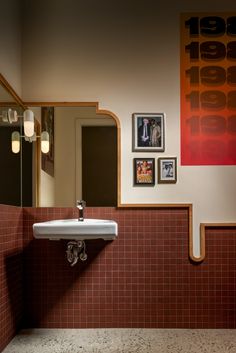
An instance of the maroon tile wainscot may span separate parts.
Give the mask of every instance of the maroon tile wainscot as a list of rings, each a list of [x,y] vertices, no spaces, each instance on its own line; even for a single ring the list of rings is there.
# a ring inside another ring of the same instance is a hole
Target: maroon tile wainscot
[[[87,241],[88,259],[86,263],[78,263],[74,268],[70,267],[65,257],[66,241],[54,242],[47,240],[34,240],[32,233],[32,224],[39,221],[64,218],[76,218],[77,210],[70,208],[25,208],[24,213],[24,250],[25,326],[30,327],[68,327],[72,328],[107,327],[188,328],[235,328],[236,292],[235,282],[236,258],[236,229],[207,229],[206,234],[206,243],[207,255],[205,261],[200,264],[191,263],[188,256],[188,209],[144,209],[86,208],[84,217],[91,218],[113,219],[118,222],[118,239],[112,242],[96,241]]]
[[[0,352],[14,336],[18,329],[22,327],[23,309],[23,274],[22,270],[23,258],[23,234],[22,230],[23,224],[23,211],[21,208],[10,206],[0,205]]]
[[[206,229],[206,260],[201,263],[191,263],[188,254],[188,208],[143,209],[139,208],[86,208],[84,217],[91,218],[112,219],[118,222],[118,239],[106,242],[102,240],[87,241],[88,260],[73,267],[67,262],[65,254],[66,241],[54,241],[33,239],[32,224],[36,222],[58,219],[77,217],[77,208],[19,208],[0,205],[0,241],[1,245],[0,280],[1,284],[0,291],[0,351],[11,339],[19,327],[67,328],[135,327],[146,328],[236,328],[236,228]]]

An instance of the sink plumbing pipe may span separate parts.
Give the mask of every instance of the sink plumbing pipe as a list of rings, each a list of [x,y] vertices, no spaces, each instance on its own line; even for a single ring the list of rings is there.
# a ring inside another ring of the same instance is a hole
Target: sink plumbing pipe
[[[87,260],[86,247],[84,240],[77,240],[79,241],[74,240],[67,243],[67,249],[66,251],[67,259],[71,266],[73,266],[77,263],[80,258],[81,261],[85,261]]]

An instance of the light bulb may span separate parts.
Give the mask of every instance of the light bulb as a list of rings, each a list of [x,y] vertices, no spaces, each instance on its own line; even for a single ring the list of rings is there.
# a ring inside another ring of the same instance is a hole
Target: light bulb
[[[8,111],[2,111],[2,115],[1,118],[2,116],[2,121],[6,123],[8,123]]]
[[[23,114],[24,120],[24,135],[28,137],[32,137],[34,134],[34,115],[32,111],[28,109],[26,110],[25,110]]]
[[[12,139],[12,152],[15,153],[19,153],[20,149],[20,133],[16,131],[15,130],[12,134],[11,141]]]
[[[48,153],[49,151],[49,133],[47,131],[43,131],[41,134],[41,149],[42,153]]]
[[[16,110],[9,109],[8,112],[8,120],[10,124],[14,123],[18,121],[18,117],[17,112]]]

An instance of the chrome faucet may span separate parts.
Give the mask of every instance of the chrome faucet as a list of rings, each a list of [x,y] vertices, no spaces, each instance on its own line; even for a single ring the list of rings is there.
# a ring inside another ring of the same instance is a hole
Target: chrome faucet
[[[83,200],[77,200],[76,208],[77,207],[79,211],[79,214],[78,221],[84,221],[84,219],[83,212],[86,205],[86,202]]]

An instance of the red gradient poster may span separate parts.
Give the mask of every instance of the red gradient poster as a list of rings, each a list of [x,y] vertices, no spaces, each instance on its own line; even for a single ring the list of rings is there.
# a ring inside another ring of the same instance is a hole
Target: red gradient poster
[[[181,165],[236,165],[236,13],[215,13],[186,13],[181,15],[181,39],[180,58],[181,110]]]

